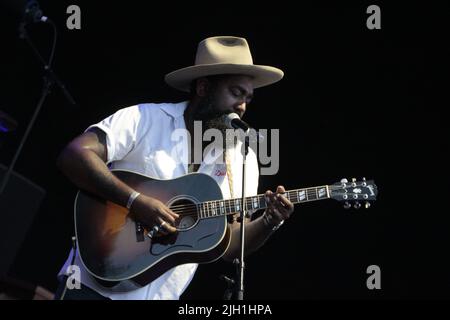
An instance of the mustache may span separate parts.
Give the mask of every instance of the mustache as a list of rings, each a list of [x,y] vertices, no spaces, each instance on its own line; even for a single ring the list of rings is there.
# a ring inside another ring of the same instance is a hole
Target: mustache
[[[206,109],[198,111],[195,118],[198,120],[210,120],[223,117],[232,112],[219,111],[213,110],[204,110]]]

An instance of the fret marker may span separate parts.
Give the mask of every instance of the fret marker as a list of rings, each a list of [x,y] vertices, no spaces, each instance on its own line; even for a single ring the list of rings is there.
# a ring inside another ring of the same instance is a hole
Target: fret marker
[[[299,201],[301,201],[305,199],[306,198],[305,193],[305,191],[303,190],[298,192]]]
[[[319,198],[324,197],[326,193],[325,188],[320,188],[318,191],[318,196]]]

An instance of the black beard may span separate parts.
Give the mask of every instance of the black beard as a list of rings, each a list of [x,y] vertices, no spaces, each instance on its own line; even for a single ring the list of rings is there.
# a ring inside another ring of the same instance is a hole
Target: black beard
[[[224,148],[227,147],[233,147],[237,142],[236,138],[229,137],[232,132],[226,124],[223,117],[231,112],[217,111],[215,107],[215,100],[211,95],[207,95],[206,97],[199,102],[197,110],[194,114],[194,121],[202,121],[202,127],[203,133],[209,129],[215,129],[219,130],[224,138],[223,144]]]
[[[203,132],[209,129],[216,129],[220,130],[224,137],[226,135],[226,131],[227,127],[223,119],[224,114],[225,116],[229,112],[219,111],[215,110],[215,102],[213,98],[209,95],[203,99],[199,102],[197,110],[194,114],[194,121],[202,121]]]

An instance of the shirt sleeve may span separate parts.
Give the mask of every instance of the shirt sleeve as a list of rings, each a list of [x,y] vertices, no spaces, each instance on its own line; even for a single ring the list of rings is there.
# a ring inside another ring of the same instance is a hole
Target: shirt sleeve
[[[97,128],[106,133],[107,155],[107,163],[123,159],[134,147],[138,138],[138,127],[141,121],[141,112],[138,104],[137,105],[121,109],[98,123],[90,126],[85,130],[87,131],[93,128]]]

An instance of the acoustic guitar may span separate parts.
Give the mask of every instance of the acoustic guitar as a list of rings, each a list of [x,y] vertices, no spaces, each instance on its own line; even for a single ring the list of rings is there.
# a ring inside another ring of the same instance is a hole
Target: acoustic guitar
[[[201,173],[193,173],[170,180],[158,180],[131,171],[113,170],[113,174],[140,193],[156,198],[164,203],[180,216],[176,223],[177,232],[168,236],[149,237],[152,226],[145,226],[134,219],[126,208],[83,191],[79,191],[75,200],[75,230],[82,262],[90,274],[101,283],[105,285],[113,285],[120,281],[131,280],[141,285],[146,285],[173,267],[186,263],[207,263],[219,259],[226,251],[230,242],[230,230],[227,217],[241,211],[242,198],[223,200],[221,189],[212,177]],[[363,201],[366,208],[376,199],[377,188],[373,181],[360,180],[348,182],[344,180],[334,184],[286,191],[284,195],[294,204],[327,199],[334,199],[345,203],[345,207],[353,206],[358,209]],[[266,208],[265,196],[262,194],[245,198],[245,210],[257,210]]]

